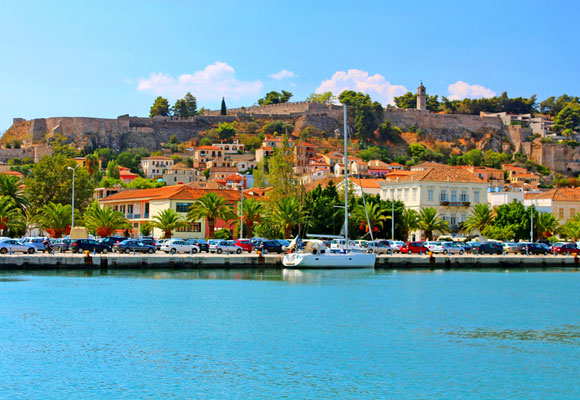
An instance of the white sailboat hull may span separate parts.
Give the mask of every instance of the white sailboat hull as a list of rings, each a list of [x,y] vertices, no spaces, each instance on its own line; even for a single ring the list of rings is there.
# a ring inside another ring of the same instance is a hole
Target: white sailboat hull
[[[294,253],[286,254],[283,259],[283,265],[288,268],[332,269],[375,268],[376,254],[350,252],[346,253],[325,253],[321,254],[301,253]]]

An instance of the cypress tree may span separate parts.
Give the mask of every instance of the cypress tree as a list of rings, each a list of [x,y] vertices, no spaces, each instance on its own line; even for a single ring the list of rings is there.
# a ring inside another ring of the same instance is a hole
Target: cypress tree
[[[222,115],[227,115],[227,110],[225,100],[222,96],[221,108],[220,113]]]

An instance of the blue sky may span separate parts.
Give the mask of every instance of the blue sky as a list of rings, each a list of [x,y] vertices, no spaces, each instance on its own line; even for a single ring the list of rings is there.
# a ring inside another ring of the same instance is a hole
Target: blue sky
[[[229,107],[253,104],[268,91],[285,89],[294,93],[293,100],[302,100],[310,93],[329,89],[339,91],[346,88],[364,91],[385,104],[408,89],[414,91],[422,79],[429,93],[450,96],[455,98],[489,96],[507,91],[510,96],[529,96],[536,93],[540,99],[564,93],[580,95],[578,75],[580,57],[577,22],[580,6],[574,1],[497,1],[477,2],[453,1],[442,2],[424,1],[222,1],[218,2],[174,1],[110,1],[86,2],[3,1],[0,17],[0,93],[0,133],[9,127],[13,117],[32,118],[58,116],[116,117],[123,114],[146,116],[155,97],[162,94],[173,102],[190,90],[197,97],[199,107],[217,108],[223,95]]]

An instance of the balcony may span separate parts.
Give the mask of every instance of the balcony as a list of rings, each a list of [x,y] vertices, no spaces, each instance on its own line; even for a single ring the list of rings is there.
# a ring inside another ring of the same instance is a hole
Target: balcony
[[[470,202],[468,201],[453,201],[441,200],[440,203],[441,206],[458,207],[468,207],[470,206]]]

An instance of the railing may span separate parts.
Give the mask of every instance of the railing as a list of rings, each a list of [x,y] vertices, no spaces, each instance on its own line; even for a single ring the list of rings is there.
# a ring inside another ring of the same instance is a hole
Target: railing
[[[470,206],[470,202],[468,201],[451,201],[441,200],[440,203],[441,206],[460,207],[466,207]]]

